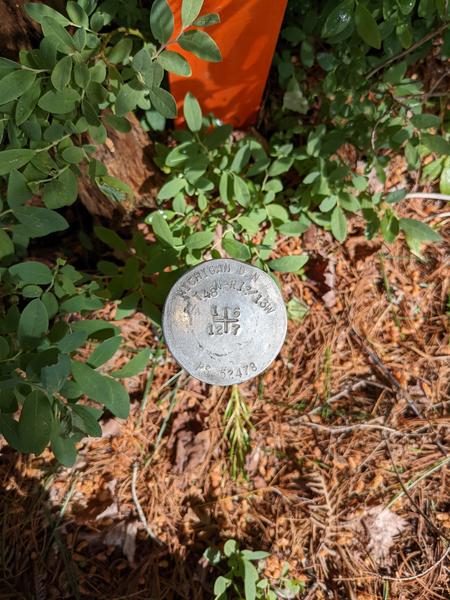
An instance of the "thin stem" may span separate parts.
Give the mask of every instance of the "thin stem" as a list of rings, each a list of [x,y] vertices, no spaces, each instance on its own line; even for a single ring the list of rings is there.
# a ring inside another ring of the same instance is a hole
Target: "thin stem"
[[[433,199],[437,200],[450,201],[450,195],[446,194],[436,193],[423,192],[417,193],[413,192],[413,193],[406,194],[405,199],[419,198],[426,199]]]
[[[33,181],[34,184],[40,184],[49,182],[57,178],[58,177],[72,165],[68,164],[65,166],[54,175],[46,179],[39,180],[37,181]]]
[[[35,152],[38,153],[48,150],[60,143],[62,141],[70,137],[71,137],[72,134],[66,134],[66,135],[59,139],[53,142],[49,145],[43,148],[35,149]]]
[[[389,65],[394,62],[402,58],[412,52],[444,31],[448,28],[449,24],[450,23],[446,22],[440,26],[440,27],[426,35],[408,48],[385,61],[376,67],[366,75],[366,78],[369,79],[373,77],[378,71],[382,70]]]

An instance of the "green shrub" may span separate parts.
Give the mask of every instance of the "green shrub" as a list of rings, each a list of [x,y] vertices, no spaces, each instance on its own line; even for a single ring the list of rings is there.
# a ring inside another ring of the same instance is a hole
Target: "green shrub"
[[[117,297],[109,291],[133,287],[134,262],[129,260],[122,271],[127,283],[120,284],[116,276],[106,290],[102,278],[86,276],[60,258],[53,269],[42,262],[25,259],[30,241],[63,231],[70,225],[56,209],[71,205],[77,199],[77,180],[84,168],[94,183],[115,202],[132,193],[126,184],[109,175],[104,165],[92,156],[98,146],[107,140],[106,125],[124,133],[131,128],[125,114],[134,109],[153,110],[164,118],[176,117],[176,101],[162,85],[166,70],[190,75],[190,64],[179,54],[169,49],[174,41],[205,60],[220,61],[220,54],[213,40],[200,28],[219,21],[217,14],[199,16],[203,2],[198,0],[184,0],[182,6],[182,30],[173,34],[174,18],[166,0],[155,0],[143,29],[132,29],[133,19],[142,23],[142,13],[135,3],[111,0],[98,4],[96,0],[68,1],[64,15],[43,4],[28,4],[26,9],[30,17],[42,26],[43,37],[37,49],[20,52],[19,63],[0,57],[0,172],[6,192],[0,199],[0,280],[3,288],[0,303],[0,431],[13,447],[23,452],[41,453],[49,443],[57,459],[68,467],[76,460],[76,444],[83,436],[101,436],[98,420],[106,408],[119,418],[127,418],[130,406],[128,394],[120,382],[120,378],[133,376],[145,368],[150,358],[150,349],[143,349],[121,369],[108,375],[98,370],[117,352],[122,340],[117,327],[105,321],[72,317],[74,313],[84,317],[101,308],[106,297]],[[114,232],[98,227],[98,235],[104,242],[120,239]],[[128,314],[124,308],[132,295],[131,290],[118,309],[118,318]],[[88,405],[82,401],[84,396],[93,401]]]
[[[219,224],[224,231],[222,246],[229,255],[264,267],[279,236],[300,235],[313,223],[330,231],[342,243],[348,235],[348,217],[353,213],[362,214],[366,220],[366,234],[369,239],[380,233],[389,244],[402,231],[412,251],[419,256],[421,242],[441,240],[439,234],[423,222],[397,217],[395,204],[404,198],[408,190],[400,188],[386,194],[373,187],[371,180],[376,179],[382,188],[386,180],[386,170],[393,156],[404,155],[409,168],[421,174],[424,181],[440,181],[442,193],[449,194],[450,164],[446,98],[427,93],[412,67],[432,51],[432,41],[440,34],[444,35],[443,43],[434,50],[434,60],[442,62],[442,70],[450,53],[450,35],[447,30],[448,9],[446,3],[424,0],[359,2],[345,0],[337,4],[330,2],[290,2],[274,62],[279,90],[268,97],[268,123],[269,143],[265,144],[250,134],[235,143],[226,124],[209,131],[214,119],[203,118],[194,98],[188,95],[184,102],[189,131],[175,132],[178,144],[174,150],[159,146],[159,165],[170,177],[159,195],[170,230],[187,243],[193,231],[209,250],[208,238]],[[345,144],[351,145],[358,162],[352,165],[345,155]],[[264,238],[255,244],[251,241],[260,230],[265,232]],[[187,253],[187,264],[197,261]],[[431,154],[434,160],[423,165]],[[289,264],[289,270],[295,270],[295,264]]]

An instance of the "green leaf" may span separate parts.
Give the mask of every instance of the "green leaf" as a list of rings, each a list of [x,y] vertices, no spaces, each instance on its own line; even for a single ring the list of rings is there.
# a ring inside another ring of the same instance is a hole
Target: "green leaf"
[[[269,552],[261,551],[242,550],[242,555],[245,559],[250,560],[263,560],[269,557],[270,553]]]
[[[58,231],[65,230],[69,226],[66,220],[56,212],[48,209],[30,206],[18,206],[13,209],[14,215],[20,223],[26,227],[27,235],[33,238],[42,237]]]
[[[94,368],[96,368],[102,365],[112,358],[119,348],[123,338],[119,335],[117,336],[111,337],[99,344],[91,354],[87,360],[88,364]]]
[[[440,178],[440,193],[450,195],[450,158],[447,158],[444,164],[443,170],[442,170]]]
[[[161,213],[157,212],[152,213],[151,225],[156,236],[163,241],[167,243],[170,247],[175,247],[175,240],[167,222],[164,218]]]
[[[161,201],[173,198],[182,190],[186,187],[186,181],[181,178],[174,178],[165,183],[160,190],[158,194],[157,199]]]
[[[423,133],[421,136],[421,140],[424,145],[432,152],[439,154],[446,155],[450,155],[450,143],[441,136]]]
[[[49,324],[48,315],[44,304],[39,299],[35,299],[30,302],[27,305],[20,316],[17,333],[20,341],[26,345],[34,346],[37,341],[44,336],[48,329]]]
[[[181,35],[178,41],[179,45],[185,50],[204,60],[211,62],[220,62],[222,58],[219,48],[213,39],[204,31],[192,29],[185,32]]]
[[[407,49],[411,46],[413,39],[413,33],[411,27],[409,23],[399,23],[396,28],[396,32],[399,40],[403,48]]]
[[[231,237],[224,237],[222,240],[222,247],[227,254],[232,258],[243,261],[250,260],[251,256],[250,250],[247,246]]]
[[[297,272],[305,265],[308,260],[308,255],[304,254],[296,255],[285,256],[280,258],[274,259],[268,262],[268,266],[273,270],[279,272]]]
[[[63,150],[61,154],[63,159],[67,162],[71,164],[79,164],[85,158],[85,154],[82,148],[75,146],[69,146]],[[71,172],[70,170],[65,172]]]
[[[20,441],[20,448],[22,452],[30,452],[38,455],[43,451],[49,442],[53,419],[53,415],[49,401],[46,395],[39,391],[33,391],[30,395],[26,397],[24,403],[20,417],[18,427],[18,434]]]
[[[102,437],[102,432],[101,428],[93,411],[96,410],[91,407],[76,404],[71,407],[73,411],[76,415],[83,422],[78,425],[77,426],[90,436],[95,437]]]
[[[27,185],[27,181],[23,174],[16,170],[12,170],[8,179],[7,196],[7,201],[10,208],[14,208],[21,205],[32,197],[32,193]]]
[[[113,249],[122,252],[128,253],[128,246],[124,240],[114,231],[110,229],[106,228],[102,226],[94,226],[94,232],[97,237],[107,245]]]
[[[292,320],[296,322],[301,322],[304,320],[310,309],[308,305],[302,301],[298,299],[294,297],[286,304],[288,319]]]
[[[48,112],[54,114],[64,114],[72,111],[80,100],[80,96],[76,90],[70,88],[66,88],[62,91],[56,91],[50,90],[42,96],[38,102],[39,107]]]
[[[42,294],[41,299],[45,306],[50,319],[56,315],[59,306],[55,296],[52,292],[47,291]]]
[[[23,124],[29,117],[35,109],[39,98],[41,94],[41,88],[40,81],[36,81],[30,88],[21,95],[16,105],[15,115],[16,119],[16,123],[18,126]]]
[[[111,373],[112,376],[119,378],[125,378],[132,377],[142,372],[146,367],[152,354],[152,348],[146,348],[142,350],[125,365],[120,369]]]
[[[300,55],[302,63],[305,67],[310,68],[314,63],[314,48],[312,44],[308,40],[304,40],[301,45]]]
[[[44,17],[41,23],[44,35],[52,40],[57,44],[57,48],[62,52],[66,54],[70,54],[76,50],[72,38],[65,28],[52,18]]]
[[[358,2],[355,13],[355,18],[356,28],[358,33],[365,43],[379,50],[381,46],[381,36],[376,22],[372,14],[362,2]]]
[[[55,179],[45,185],[42,198],[45,205],[50,209],[54,209],[73,204],[77,197],[78,192],[77,183],[77,177],[71,169],[66,169]],[[76,149],[82,151],[78,148],[73,147],[66,150]]]
[[[202,111],[199,103],[197,99],[189,92],[185,95],[183,109],[185,119],[189,129],[193,132],[197,132],[201,130],[202,126]]]
[[[63,56],[56,64],[52,72],[51,77],[51,81],[53,85],[58,91],[62,91],[68,84],[70,82],[72,69],[72,58],[69,56]]]
[[[114,129],[123,133],[128,133],[131,129],[131,123],[124,117],[120,117],[111,113],[104,113],[103,117],[107,123],[109,125],[114,128]]]
[[[36,285],[25,285],[21,290],[22,296],[25,298],[36,298],[41,296],[42,292],[42,288]]]
[[[305,223],[298,221],[292,221],[290,222],[284,223],[278,227],[278,231],[283,235],[292,236],[300,235],[309,229],[310,223]]]
[[[36,78],[36,73],[28,70],[16,70],[0,79],[0,106],[18,98],[28,90],[33,84]]]
[[[68,468],[72,467],[75,464],[77,456],[77,451],[74,443],[72,439],[59,435],[56,433],[52,433],[50,440],[51,448],[57,460],[64,466]]]
[[[180,54],[174,51],[165,50],[158,56],[157,60],[160,65],[166,70],[181,76],[191,76],[192,72],[191,68],[187,60]]]
[[[399,7],[401,11],[404,15],[407,15],[411,13],[416,3],[416,0],[396,0]]]
[[[249,561],[244,559],[243,561],[244,571],[244,586],[245,596],[246,600],[256,600],[256,595],[257,591],[256,584],[259,578],[258,572],[255,566]]]
[[[246,183],[239,175],[233,174],[233,185],[234,195],[237,202],[243,207],[247,207],[250,201],[250,194],[249,189]]]
[[[164,74],[162,66],[156,62],[152,61],[149,52],[146,48],[142,48],[134,57],[132,62],[132,66],[135,71],[140,74],[143,82],[148,89],[157,88],[161,84]]]
[[[411,118],[411,122],[416,128],[420,129],[439,128],[441,123],[440,118],[436,115],[425,113],[421,114],[416,114]]]
[[[152,5],[150,16],[150,26],[153,36],[162,44],[168,42],[173,33],[174,27],[174,19],[173,14],[166,0],[155,0]]]
[[[133,43],[131,38],[123,37],[110,51],[108,54],[108,61],[113,64],[117,64],[122,63],[128,59],[133,49]]]
[[[14,245],[10,238],[4,229],[0,229],[0,260],[10,255],[14,254]]]
[[[342,243],[346,239],[347,235],[347,221],[344,212],[340,206],[336,206],[333,210],[331,217],[331,230],[334,236],[338,241]]]
[[[208,13],[203,15],[196,19],[193,23],[194,26],[199,27],[207,27],[218,24],[221,22],[219,14],[215,13]]]
[[[141,97],[141,92],[132,88],[130,85],[126,84],[121,86],[115,102],[116,113],[118,116],[122,116],[131,111],[135,109]]]
[[[5,414],[4,412],[0,412],[0,433],[3,435],[7,442],[9,444],[14,448],[20,451],[21,449],[21,445],[18,432],[18,422],[12,418],[9,414]]]
[[[30,149],[12,149],[0,151],[0,175],[8,175],[12,170],[20,168],[32,160],[35,155],[35,151]]]
[[[113,379],[102,375],[87,365],[77,361],[72,361],[72,374],[75,381],[83,392],[91,399],[103,405],[115,415],[120,418],[127,418],[129,413],[130,403],[128,394],[123,386],[118,382]]]
[[[59,356],[57,362],[43,367],[40,372],[40,379],[43,386],[47,391],[49,393],[53,393],[58,392],[65,384],[70,373],[70,358],[64,354]]]
[[[225,595],[226,591],[232,584],[232,579],[228,577],[218,576],[214,583],[214,588],[215,600],[226,600],[227,596]]]
[[[30,18],[39,23],[42,24],[44,18],[49,18],[54,20],[58,23],[64,27],[70,25],[70,21],[63,15],[52,8],[41,3],[29,3],[24,6],[26,12]]]
[[[76,63],[74,67],[74,78],[75,82],[80,88],[85,89],[88,85],[90,81],[91,75],[88,66],[84,63]]]
[[[213,242],[214,238],[214,233],[209,231],[203,231],[199,232],[196,232],[187,237],[185,241],[185,245],[189,250],[202,249],[208,246]]]
[[[442,237],[433,229],[425,223],[419,221],[414,219],[404,218],[399,219],[399,228],[404,231],[405,235],[410,237],[417,241],[423,242],[426,241],[441,241]]]
[[[150,100],[154,109],[158,111],[161,115],[167,118],[175,118],[177,115],[177,109],[176,102],[173,96],[167,91],[161,88],[157,87],[149,90],[149,94]]]
[[[120,333],[120,329],[108,321],[100,319],[91,319],[87,320],[80,320],[72,323],[71,328],[76,332],[81,332],[85,333],[90,337],[98,339],[104,339],[112,334],[116,334]]]
[[[354,6],[354,0],[345,0],[339,3],[329,14],[322,29],[322,37],[330,37],[335,36],[342,32],[348,26],[352,19]]]
[[[73,1],[69,1],[66,6],[66,10],[70,18],[75,24],[85,28],[85,29],[89,28],[89,20],[88,16],[84,10],[82,6]]]
[[[181,15],[182,21],[182,25],[183,29],[189,27],[195,20],[198,16],[200,12],[203,5],[203,0],[182,0]]]
[[[9,273],[14,277],[18,277],[23,282],[29,284],[37,284],[44,285],[52,283],[53,279],[53,275],[52,272],[48,266],[41,262],[35,261],[27,261],[25,262],[19,263],[9,268]]]
[[[237,543],[234,539],[230,539],[225,542],[224,547],[224,553],[226,557],[230,557],[238,551],[238,548]]]

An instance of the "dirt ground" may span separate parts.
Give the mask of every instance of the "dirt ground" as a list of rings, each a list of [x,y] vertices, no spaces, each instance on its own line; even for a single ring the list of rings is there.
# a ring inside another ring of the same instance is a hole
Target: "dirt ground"
[[[57,468],[50,453],[28,459],[2,444],[0,452],[0,599],[35,600],[68,598],[123,599],[212,599],[212,585],[220,571],[208,565],[202,555],[206,548],[234,537],[244,547],[270,551],[264,570],[275,583],[286,560],[292,576],[303,581],[305,590],[299,597],[306,599],[411,600],[450,598],[449,555],[450,551],[449,390],[450,354],[448,320],[449,274],[447,256],[450,215],[442,203],[425,200],[406,200],[401,205],[402,216],[414,216],[439,227],[447,242],[426,247],[423,263],[411,255],[401,240],[392,245],[364,239],[363,223],[355,219],[347,242],[340,246],[325,232],[313,227],[301,239],[287,238],[278,245],[278,256],[305,249],[311,256],[304,279],[289,274],[281,277],[284,300],[297,299],[306,312],[303,320],[290,320],[286,342],[279,357],[262,376],[238,387],[251,412],[251,448],[246,460],[247,478],[232,479],[223,416],[231,389],[207,386],[182,373],[142,314],[119,322],[128,348],[154,347],[155,355],[148,372],[125,381],[133,399],[131,417],[125,422],[113,418],[103,422],[103,438],[81,443],[79,460],[72,469]],[[128,358],[126,350],[113,359],[116,369]],[[112,304],[100,316],[114,316]]]

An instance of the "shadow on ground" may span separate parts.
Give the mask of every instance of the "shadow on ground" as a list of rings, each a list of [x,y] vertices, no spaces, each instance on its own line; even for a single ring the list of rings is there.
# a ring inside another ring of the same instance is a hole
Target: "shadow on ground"
[[[105,489],[98,494],[98,502],[83,507],[84,512],[90,515],[89,524],[82,525],[82,513],[74,498],[70,516],[64,513],[68,503],[59,505],[52,501],[52,482],[58,466],[52,463],[43,463],[39,471],[30,468],[29,476],[23,476],[27,471],[24,465],[25,458],[7,446],[0,451],[0,475],[2,482],[0,493],[0,600],[85,599],[89,598],[117,600],[128,598],[147,600],[178,599],[202,600],[212,597],[213,582],[220,572],[211,567],[196,548],[188,551],[184,557],[170,552],[166,546],[150,539],[139,526],[135,513],[119,521],[107,516],[114,513],[114,502]],[[96,510],[99,518],[92,518]]]

